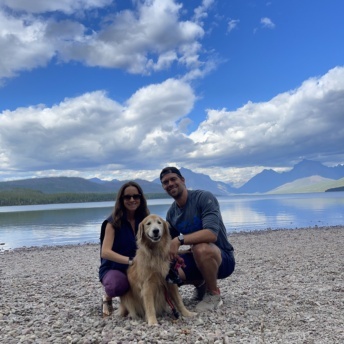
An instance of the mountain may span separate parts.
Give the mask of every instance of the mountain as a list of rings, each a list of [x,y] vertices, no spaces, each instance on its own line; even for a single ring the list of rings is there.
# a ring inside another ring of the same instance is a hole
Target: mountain
[[[203,189],[211,192],[216,195],[221,196],[227,196],[236,192],[238,190],[232,187],[228,184],[221,182],[212,180],[209,176],[201,173],[196,173],[188,169],[181,167],[180,171],[186,181],[186,185],[188,189]],[[161,185],[159,177],[152,181]]]
[[[108,182],[103,180],[102,180],[98,178],[89,178],[91,179],[87,179],[90,181],[97,184],[105,184]],[[114,179],[113,181],[115,181]]]
[[[236,191],[239,193],[265,193],[275,189],[285,184],[290,183],[296,180],[313,176],[319,176],[325,178],[337,180],[344,177],[344,165],[338,165],[334,167],[327,167],[319,162],[307,160],[302,160],[301,162],[295,165],[291,171],[279,173],[270,169],[271,170],[264,170],[252,178]]]
[[[120,181],[115,179],[111,181],[104,181],[97,178],[86,179],[75,177],[46,177],[42,178],[36,178],[4,182],[0,182],[0,191],[4,190],[23,189],[28,189],[40,191],[46,194],[67,193],[116,193],[126,181]],[[158,184],[139,179],[135,182],[139,183],[145,193],[158,193],[163,194],[164,192],[160,184]]]
[[[159,184],[152,182],[140,179],[136,179],[135,181],[141,186],[145,194],[150,193],[165,193],[159,180]],[[122,186],[123,182],[123,180],[121,184]]]
[[[281,174],[273,170],[269,169],[269,170],[265,169],[252,178],[237,190],[238,193],[263,193],[267,192],[272,189],[274,189],[288,182],[287,180],[283,180],[283,178]]]
[[[28,189],[37,190],[47,194],[62,193],[108,193],[112,192],[108,186],[94,183],[88,180],[82,178],[74,177],[45,177],[43,178],[36,178],[3,182],[0,182],[0,190],[23,189]]]
[[[344,177],[344,165],[338,165],[334,167],[328,167],[316,161],[306,160],[304,159],[299,163],[295,165],[293,169],[289,173],[289,177],[297,179],[304,177],[308,177],[313,175],[317,175],[321,176],[325,178],[334,179],[336,180]]]
[[[271,169],[266,169],[252,178],[240,188],[234,188],[228,184],[221,182],[212,180],[208,175],[197,173],[185,168],[181,168],[180,171],[186,180],[186,184],[189,189],[202,189],[207,190],[218,196],[227,196],[233,194],[237,194],[246,193],[250,194],[257,193],[283,193],[310,192],[318,192],[336,188],[342,188],[344,185],[339,179],[344,177],[344,166],[340,165],[333,167],[327,167],[318,162],[308,160],[304,160],[295,165],[291,171],[279,173]],[[115,179],[110,181],[105,181],[98,178],[86,179],[74,177],[48,177],[46,178],[37,178],[4,182],[0,182],[0,190],[27,189],[37,190],[47,194],[62,193],[116,193],[119,189],[126,181],[120,181]],[[152,193],[161,195],[165,194],[158,177],[152,182],[140,179],[134,180],[140,184],[146,194]]]
[[[342,187],[331,188],[325,191],[326,192],[335,192],[344,191],[344,186],[340,186]]]
[[[4,182],[0,182],[0,190],[27,189],[37,190],[47,194],[64,193],[116,193],[126,181],[113,180],[107,181],[96,178],[86,179],[74,177],[48,177],[44,178],[36,178]],[[204,189],[214,193],[215,195],[222,196],[228,195],[235,192],[236,190],[225,183],[213,181],[210,177],[204,174],[195,173],[190,170],[185,168],[181,168],[182,175],[186,178],[188,188],[193,189]],[[145,194],[153,193],[156,194],[165,194],[160,182],[159,177],[152,182],[140,179],[135,180],[142,188]]]
[[[330,185],[328,189],[325,190],[325,192],[340,191],[344,191],[344,178],[342,178],[334,182]]]
[[[289,183],[284,184],[268,192],[270,194],[279,194],[302,193],[307,193],[324,192],[328,189],[337,186],[339,181],[344,185],[344,178],[337,181],[332,179],[326,178],[319,176],[310,176],[312,177],[301,178]]]
[[[134,181],[138,183],[142,188],[145,194],[146,193],[164,193],[164,191],[159,180],[159,184],[145,180],[141,179],[135,179]],[[129,180],[120,181],[115,179],[110,181],[105,181],[98,178],[92,178],[87,180],[97,184],[100,184],[107,187],[107,188],[111,190],[110,192],[117,192],[123,184],[129,181]]]

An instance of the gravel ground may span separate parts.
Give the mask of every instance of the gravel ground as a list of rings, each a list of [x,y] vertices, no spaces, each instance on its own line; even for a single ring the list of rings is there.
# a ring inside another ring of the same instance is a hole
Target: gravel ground
[[[344,226],[330,227],[238,233],[229,236],[235,248],[237,264],[236,270],[230,278],[219,282],[224,304],[221,309],[195,317],[176,320],[169,313],[159,319],[160,326],[148,327],[145,322],[121,318],[116,315],[103,319],[99,314],[102,291],[98,278],[99,245],[87,245],[17,249],[0,253],[1,289],[0,298],[0,342],[8,344],[15,343],[291,343],[344,343],[344,261],[343,257],[344,237]],[[191,311],[195,305],[191,300],[193,289],[189,286],[184,286],[179,289],[186,305]],[[118,308],[118,300],[113,303]]]

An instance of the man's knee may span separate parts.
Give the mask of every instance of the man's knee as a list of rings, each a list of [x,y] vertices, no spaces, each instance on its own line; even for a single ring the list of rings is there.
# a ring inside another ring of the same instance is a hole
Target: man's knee
[[[213,260],[213,259],[219,264],[221,264],[221,260],[222,260],[221,256],[221,252],[220,250],[215,244],[201,243],[202,244],[197,244],[192,246],[192,251],[195,261],[199,262]]]
[[[205,243],[199,243],[201,244],[196,244],[192,245],[192,246],[191,250],[194,256],[198,257],[198,256],[202,257],[207,254],[209,254],[209,244]]]

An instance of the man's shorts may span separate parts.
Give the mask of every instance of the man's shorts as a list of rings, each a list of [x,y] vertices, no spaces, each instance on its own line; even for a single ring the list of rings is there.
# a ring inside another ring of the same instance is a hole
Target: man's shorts
[[[194,260],[192,252],[188,252],[180,255],[184,260],[186,267],[182,268],[185,274],[187,281],[193,281],[200,280],[204,279],[196,264],[195,260]],[[218,279],[222,279],[226,278],[232,274],[235,268],[235,262],[234,251],[224,251],[220,249],[222,258],[222,262],[219,268],[218,275]]]

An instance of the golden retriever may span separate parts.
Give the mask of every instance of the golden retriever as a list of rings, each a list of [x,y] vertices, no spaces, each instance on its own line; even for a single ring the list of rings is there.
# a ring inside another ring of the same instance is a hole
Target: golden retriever
[[[188,311],[183,303],[176,284],[171,284],[166,282],[166,277],[170,268],[169,250],[171,238],[169,232],[168,223],[156,215],[149,215],[140,223],[137,235],[137,245],[138,247],[133,265],[129,267],[127,273],[130,286],[129,291],[120,297],[120,302],[119,315],[124,316],[128,315],[135,319],[140,317],[145,318],[149,325],[154,325],[158,324],[157,319],[167,308],[166,292],[176,309],[184,316],[189,317],[196,315],[196,313]]]

